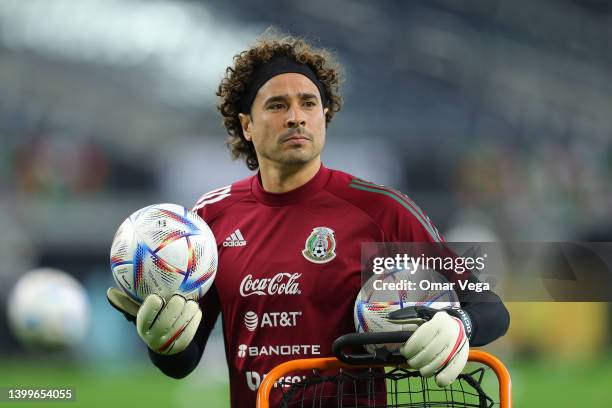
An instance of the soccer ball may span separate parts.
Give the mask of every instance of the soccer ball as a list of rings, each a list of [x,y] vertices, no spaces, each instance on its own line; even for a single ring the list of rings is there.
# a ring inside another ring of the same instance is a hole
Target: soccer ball
[[[8,321],[14,335],[25,345],[49,348],[58,348],[74,346],[81,342],[85,336],[89,325],[90,309],[88,298],[84,289],[76,279],[66,273],[56,269],[42,268],[28,272],[20,278],[11,292],[8,299]]]
[[[122,223],[116,233],[112,244],[110,258],[112,274],[118,287],[139,303],[148,295],[154,293],[168,299],[175,294],[179,294],[188,299],[199,300],[213,283],[217,267],[217,248],[214,235],[206,223],[196,214],[179,205],[171,204],[157,204],[146,207],[135,212]]]
[[[373,275],[362,287],[356,299],[354,309],[354,320],[357,333],[404,331],[414,331],[419,326],[407,324],[401,325],[390,322],[386,317],[393,311],[412,306],[425,306],[439,310],[461,306],[455,290],[439,288],[449,281],[437,271],[429,269],[419,269],[413,274],[403,269],[386,270],[381,274]],[[384,348],[392,352],[399,350],[402,344],[367,345],[366,350],[370,353],[374,353],[377,348]],[[395,284],[399,289],[389,289],[389,284]],[[408,285],[409,281],[414,282],[411,290]]]

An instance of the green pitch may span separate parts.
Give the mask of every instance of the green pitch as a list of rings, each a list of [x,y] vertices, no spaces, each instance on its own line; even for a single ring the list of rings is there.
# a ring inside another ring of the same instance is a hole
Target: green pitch
[[[540,360],[530,361],[525,360],[519,361],[506,362],[512,381],[514,407],[534,408],[551,407],[559,408],[592,407],[607,406],[608,402],[612,400],[612,358],[608,357],[596,363],[570,363],[566,361],[544,361]],[[411,398],[406,395],[409,390],[404,382],[400,382],[397,391],[397,400],[399,406],[410,401],[414,403],[423,401],[422,395],[418,391],[422,389],[419,381],[413,382]],[[497,383],[496,376],[489,370],[485,375],[483,383],[483,388],[494,401],[498,401]],[[444,401],[448,394],[434,391],[430,393],[430,401]],[[477,405],[477,399],[466,395],[466,401]],[[429,387],[437,388],[431,380]],[[455,395],[461,400],[461,392]],[[472,387],[465,388],[472,392]],[[469,366],[473,368],[478,366]]]
[[[149,407],[229,408],[229,392],[226,382],[212,375],[208,377],[205,367],[182,381],[164,377],[155,367],[147,364],[140,366],[116,364],[112,366],[66,367],[57,362],[53,364],[37,364],[31,361],[24,362],[12,361],[0,361],[0,387],[53,387],[70,386],[75,389],[76,400],[72,402],[38,402],[34,403],[0,402],[0,407],[69,407],[114,408],[151,406]],[[554,407],[558,408],[603,406],[612,400],[612,358],[607,358],[591,364],[583,364],[562,362],[524,361],[506,362],[512,376],[513,386],[514,406],[524,408]]]
[[[30,363],[6,362],[0,361],[0,387],[58,387],[71,386],[75,391],[75,402],[36,402],[32,403],[14,402],[0,402],[0,407],[31,407],[42,408],[46,406],[53,407],[129,408],[144,407],[183,407],[188,408],[217,407],[221,408],[229,407],[229,390],[226,382],[209,378],[188,378],[181,380],[174,380],[163,375],[153,365],[123,367],[119,365],[112,367],[59,367],[57,363],[40,366]]]

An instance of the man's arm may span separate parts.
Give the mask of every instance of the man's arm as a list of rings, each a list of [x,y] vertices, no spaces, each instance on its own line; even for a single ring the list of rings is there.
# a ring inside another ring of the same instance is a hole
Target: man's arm
[[[464,325],[471,325],[471,327],[466,327],[466,331],[469,335],[469,345],[474,346],[482,346],[492,342],[505,334],[509,328],[510,316],[500,297],[489,289],[479,292],[467,290],[463,291],[459,290],[459,286],[455,284],[455,290],[461,305],[461,310],[467,313],[467,319],[459,313],[457,317],[461,318]],[[431,252],[432,256],[447,257],[459,257],[447,245],[435,227],[426,216],[419,221],[404,212],[405,219],[403,224],[398,225],[397,242],[408,241],[425,243],[427,245],[422,248],[423,252]],[[460,274],[442,272],[451,282],[459,278],[476,283],[480,282],[476,276],[470,271]]]
[[[406,357],[411,367],[417,369],[426,377],[435,376],[436,383],[443,387],[452,383],[463,369],[468,359],[470,345],[479,346],[487,344],[501,336],[507,331],[509,324],[509,315],[500,298],[491,291],[467,294],[456,292],[462,305],[460,309],[436,311],[433,316],[419,327],[401,349],[402,354]],[[432,252],[440,256],[456,256],[445,244],[437,229],[423,211],[405,195],[394,191],[387,191],[386,196],[393,199],[384,198],[386,211],[379,220],[388,242],[411,242],[428,244],[422,249],[424,253]],[[461,278],[476,279],[471,273],[467,272]],[[458,276],[445,274],[452,283]]]
[[[461,302],[461,309],[468,314],[472,326],[471,331],[470,344],[473,346],[483,346],[492,342],[505,334],[509,328],[510,320],[510,316],[502,301],[497,294],[491,291],[485,291],[478,293],[474,292],[468,295],[466,299],[462,300],[462,293],[457,293]],[[475,280],[474,276],[469,280]]]

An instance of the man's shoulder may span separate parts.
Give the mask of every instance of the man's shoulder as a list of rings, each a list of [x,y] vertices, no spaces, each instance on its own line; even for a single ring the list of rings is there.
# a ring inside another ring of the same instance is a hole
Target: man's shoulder
[[[198,199],[193,208],[198,214],[208,222],[214,218],[219,214],[251,194],[251,183],[254,176],[250,176],[233,183],[207,192]]]
[[[327,189],[333,194],[358,208],[370,217],[372,221],[385,231],[396,231],[406,227],[411,233],[396,233],[392,234],[396,239],[411,240],[425,240],[416,232],[423,231],[434,241],[441,240],[439,234],[427,215],[410,197],[396,189],[383,185],[374,183],[346,173],[334,170],[333,175]]]
[[[348,202],[369,212],[377,213],[382,211],[405,210],[407,206],[414,205],[411,199],[403,193],[391,187],[371,182],[345,172],[337,170],[332,170],[332,176],[327,188],[329,192]]]

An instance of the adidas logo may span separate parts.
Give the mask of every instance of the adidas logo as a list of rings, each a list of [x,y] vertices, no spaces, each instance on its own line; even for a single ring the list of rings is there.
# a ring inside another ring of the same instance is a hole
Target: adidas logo
[[[246,246],[247,242],[244,238],[239,229],[236,229],[233,233],[224,240],[223,245],[225,247],[235,247]]]

